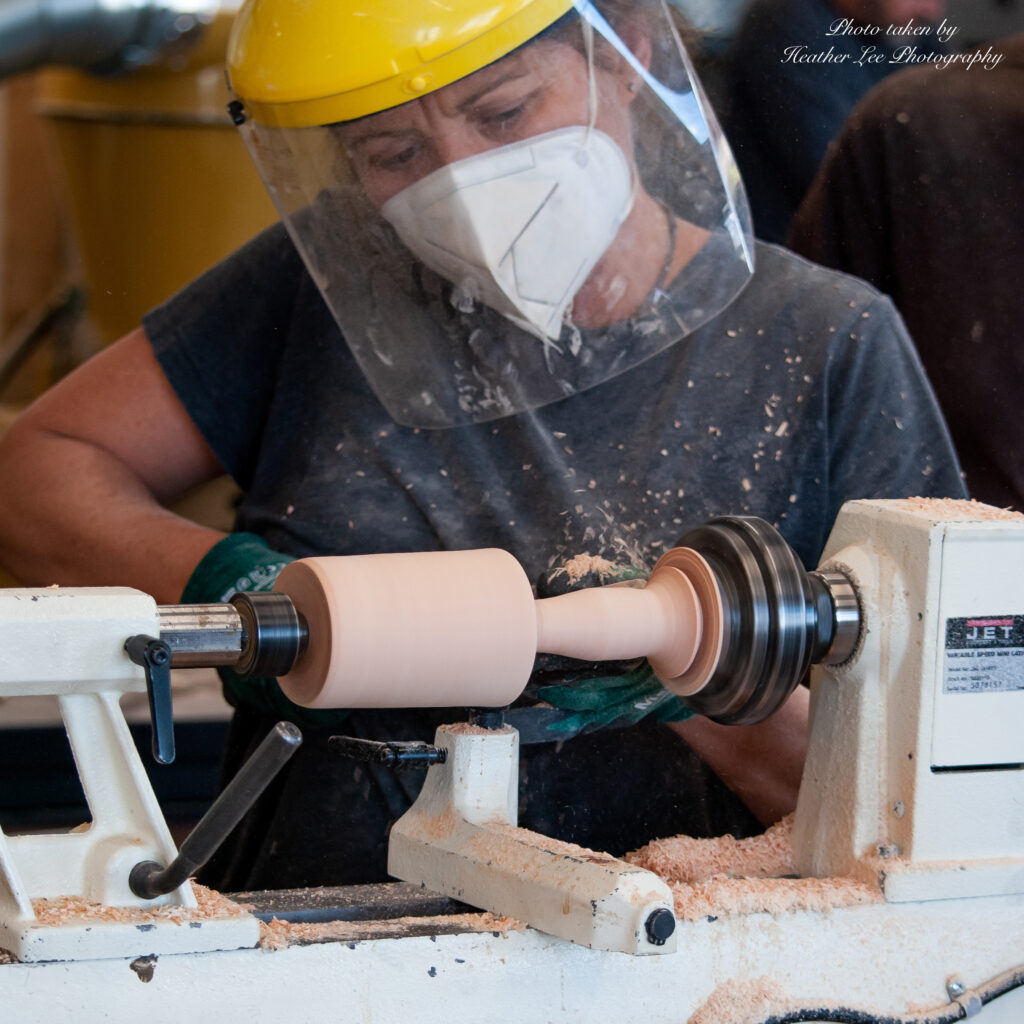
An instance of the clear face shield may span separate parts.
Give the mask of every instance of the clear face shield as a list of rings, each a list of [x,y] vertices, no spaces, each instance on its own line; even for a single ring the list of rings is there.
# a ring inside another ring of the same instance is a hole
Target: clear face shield
[[[318,127],[271,127],[249,118],[242,127],[245,140],[297,247],[371,386],[396,422],[414,427],[445,427],[482,422],[536,408],[600,384],[660,352],[715,316],[738,294],[753,272],[753,245],[745,197],[731,154],[683,50],[668,6],[661,0],[617,0],[595,4],[582,0],[567,15],[508,55],[432,93],[368,116]]]

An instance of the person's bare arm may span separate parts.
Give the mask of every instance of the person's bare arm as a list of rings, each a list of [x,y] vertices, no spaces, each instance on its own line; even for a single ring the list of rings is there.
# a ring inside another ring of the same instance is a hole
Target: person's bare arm
[[[771,825],[795,809],[807,746],[809,691],[799,685],[780,710],[763,722],[750,726],[724,726],[699,716],[670,725],[703,759],[732,791],[742,799],[762,824]]]
[[[154,356],[141,327],[85,364],[30,406],[0,441],[0,561],[27,585],[130,585],[151,594],[161,603],[176,602],[193,568],[222,534],[182,519],[162,507],[193,487],[222,473],[221,467],[170,386]]]

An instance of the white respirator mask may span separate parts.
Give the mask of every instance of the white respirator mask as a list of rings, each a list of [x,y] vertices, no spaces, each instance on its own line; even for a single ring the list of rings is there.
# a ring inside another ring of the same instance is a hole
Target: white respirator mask
[[[594,127],[570,126],[463,159],[440,168],[393,196],[380,210],[415,257],[455,286],[454,302],[458,306],[478,301],[549,339],[557,339],[575,295],[616,236],[633,205],[635,189],[630,166],[618,145],[607,135]]]
[[[375,397],[395,422],[415,429],[471,426],[536,410],[599,386],[666,350],[723,310],[751,279],[754,237],[738,172],[682,44],[669,0],[509,0],[484,9],[467,0],[442,5],[421,4],[411,45],[358,71],[343,61],[329,77],[310,83],[310,99],[265,97],[243,113],[242,134],[311,276]],[[349,18],[353,39],[365,31],[392,36],[391,4],[324,3]],[[333,41],[323,56],[338,64]],[[454,152],[473,154],[444,164]],[[513,140],[481,151],[477,145]]]

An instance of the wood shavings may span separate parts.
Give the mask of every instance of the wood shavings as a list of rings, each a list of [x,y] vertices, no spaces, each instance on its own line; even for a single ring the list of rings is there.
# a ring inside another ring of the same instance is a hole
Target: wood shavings
[[[557,855],[587,862],[611,865],[620,864],[620,860],[607,853],[591,849],[520,828],[514,825],[502,823],[493,823],[488,826],[493,833],[500,834],[517,841],[525,848],[543,850]]]
[[[442,728],[447,732],[454,735],[482,735],[507,734],[511,731],[511,727],[502,726],[498,729],[492,729],[477,725],[467,721],[445,724]]]
[[[604,558],[583,553],[566,561],[552,573],[552,577],[561,574],[567,575],[572,582],[577,582],[588,574],[592,573],[596,575],[608,575],[617,569],[611,562]]]
[[[671,884],[676,915],[679,920],[695,921],[702,919],[766,913],[776,916],[797,911],[826,912],[840,908],[882,902],[883,898],[878,888],[851,878],[734,878],[722,876],[691,884]]]
[[[895,507],[913,511],[925,512],[936,520],[949,521],[979,520],[988,521],[1019,521],[1024,518],[1024,514],[1008,509],[1002,509],[987,505],[972,499],[961,499],[913,497],[891,502]]]
[[[351,941],[407,936],[411,934],[428,935],[474,932],[506,933],[510,931],[524,931],[526,925],[512,918],[497,916],[488,912],[421,917],[411,916],[384,920],[315,922],[286,922],[276,918],[260,924],[260,947],[270,951],[283,949],[293,945],[305,945],[328,941]]]
[[[742,841],[727,835],[711,839],[696,839],[685,836],[657,840],[626,856],[626,861],[649,870],[663,878],[672,887],[676,916],[683,921],[757,913],[781,914],[800,910],[823,912],[842,907],[881,902],[883,897],[876,887],[851,878],[803,878],[781,877],[794,871],[791,843],[793,817],[789,816],[762,834]]]
[[[696,839],[686,835],[656,840],[624,857],[626,861],[654,872],[671,884],[703,881],[716,876],[757,878],[774,877],[793,873],[791,839],[793,818],[791,814],[759,836],[743,840],[727,835],[711,839]]]
[[[748,1021],[761,1020],[773,1006],[786,1006],[784,993],[771,979],[762,977],[748,982],[731,982],[714,990],[710,997],[689,1018],[687,1024],[721,1024],[724,1020],[733,1024],[744,1024]]]
[[[195,913],[197,917],[219,918],[237,916],[246,916],[249,912],[245,907],[233,901],[222,893],[202,885],[192,880],[191,885],[198,905]]]
[[[806,1012],[808,1020],[853,1020],[850,1009],[832,999],[798,1000],[788,997],[779,984],[770,978],[763,976],[746,982],[731,981],[716,988],[700,1007],[687,1019],[688,1024],[758,1024],[772,1018],[798,1019],[800,1012]],[[882,1011],[867,1010],[857,1015],[857,1020],[895,1020]],[[906,1008],[909,1013],[938,1018],[937,1008]],[[822,1011],[835,1013],[825,1017],[821,1017]]]
[[[189,922],[247,915],[250,911],[217,892],[192,881],[192,886],[198,905],[195,909],[176,905],[163,905],[146,908],[103,905],[75,896],[33,899],[31,905],[40,925],[57,926],[91,922],[127,923],[138,925],[163,921],[181,925]]]

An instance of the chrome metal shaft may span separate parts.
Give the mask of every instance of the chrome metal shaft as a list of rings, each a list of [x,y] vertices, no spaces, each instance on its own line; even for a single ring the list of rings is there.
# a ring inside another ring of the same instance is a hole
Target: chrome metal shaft
[[[169,645],[172,653],[172,668],[233,665],[240,660],[246,640],[240,614],[233,604],[211,604],[207,605],[167,605],[158,607],[161,639]]]

